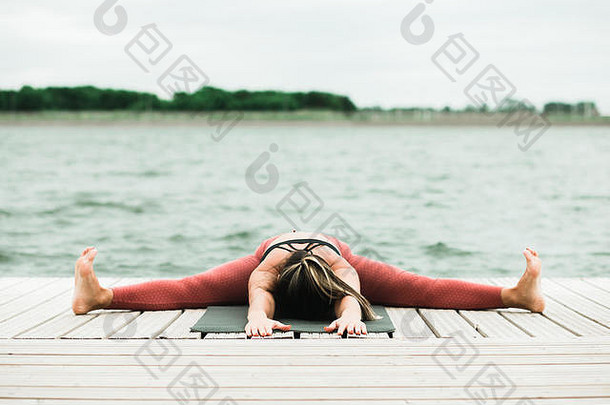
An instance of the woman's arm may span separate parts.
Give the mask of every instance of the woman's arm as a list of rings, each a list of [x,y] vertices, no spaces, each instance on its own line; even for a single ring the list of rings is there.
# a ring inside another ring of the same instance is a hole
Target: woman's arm
[[[361,309],[359,303],[354,297],[347,295],[335,303],[335,313],[337,317],[341,317],[347,315],[361,319]],[[337,266],[344,266],[335,270],[336,275],[358,292],[360,292],[360,281],[356,271],[348,262],[346,267],[344,263],[341,263]]]
[[[352,295],[347,295],[335,303],[335,311],[337,319],[324,329],[328,332],[330,332],[336,329],[338,334],[342,335],[346,329],[348,333],[367,334],[366,325],[361,321],[362,316],[360,304]],[[358,292],[360,292],[360,281],[356,271],[345,259],[341,258],[332,264],[332,268],[336,275]]]
[[[277,272],[274,267],[269,267],[265,265],[260,265],[251,274],[248,285],[249,299],[248,322],[245,327],[245,331],[248,337],[253,335],[268,336],[272,335],[273,329],[279,329],[283,331],[288,331],[291,325],[285,325],[273,319],[275,308],[275,302],[271,293],[277,281]]]
[[[355,298],[350,295],[347,295],[335,303],[335,313],[338,318],[344,317],[348,317],[360,320],[362,316],[360,306],[358,302]]]
[[[275,303],[271,292],[273,289],[277,280],[277,275],[272,269],[258,267],[251,274],[248,285],[249,303],[248,320],[252,317],[265,317],[270,319],[273,318],[275,307]]]

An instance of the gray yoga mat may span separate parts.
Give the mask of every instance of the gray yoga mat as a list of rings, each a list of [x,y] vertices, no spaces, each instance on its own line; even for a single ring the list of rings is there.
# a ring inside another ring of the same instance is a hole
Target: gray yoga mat
[[[247,321],[248,306],[210,306],[199,320],[191,327],[191,331],[196,332],[201,332],[203,336],[208,333],[238,333],[243,332]],[[332,320],[319,320],[313,321],[300,319],[282,318],[276,319],[285,324],[291,324],[291,331],[298,333],[327,333],[323,328],[331,323]],[[365,321],[368,333],[386,333],[391,334],[396,330],[384,306],[373,305],[374,312],[383,317],[382,319],[371,321]]]

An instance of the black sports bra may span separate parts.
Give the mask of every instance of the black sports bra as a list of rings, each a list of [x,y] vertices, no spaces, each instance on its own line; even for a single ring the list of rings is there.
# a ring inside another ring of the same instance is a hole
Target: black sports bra
[[[273,249],[278,248],[291,252],[302,250],[310,252],[314,248],[324,245],[329,247],[335,251],[340,257],[341,255],[340,251],[332,244],[326,241],[321,240],[317,239],[291,239],[274,244],[269,247],[262,256],[261,263],[266,257]],[[304,249],[296,249],[291,243],[309,243]],[[294,250],[289,249],[283,246],[282,245],[286,244]]]

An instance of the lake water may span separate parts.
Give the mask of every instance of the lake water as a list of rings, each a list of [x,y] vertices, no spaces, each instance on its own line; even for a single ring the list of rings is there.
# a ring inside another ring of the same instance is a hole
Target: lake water
[[[353,251],[374,256],[413,272],[440,277],[519,276],[524,268],[523,247],[532,246],[539,250],[546,276],[608,276],[610,272],[610,128],[553,127],[526,153],[519,151],[514,133],[493,127],[353,127],[306,125],[238,126],[218,142],[211,139],[209,127],[135,126],[0,127],[0,165],[3,174],[0,213],[0,276],[72,276],[74,261],[85,246],[94,245],[100,251],[95,265],[99,276],[148,276],[179,277],[200,272],[226,261],[252,253],[263,239],[291,229],[294,222],[301,230],[321,229],[353,243]]]

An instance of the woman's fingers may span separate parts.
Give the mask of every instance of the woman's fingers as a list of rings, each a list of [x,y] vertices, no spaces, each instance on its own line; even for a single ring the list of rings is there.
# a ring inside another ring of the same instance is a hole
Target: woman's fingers
[[[337,319],[328,326],[324,328],[326,332],[331,332],[336,329],[337,330],[337,334],[342,335],[346,330],[348,334],[367,334],[368,332],[366,326],[364,322],[360,321],[347,320]]]
[[[336,319],[323,329],[327,332],[331,332],[336,330],[338,335],[342,335],[347,331],[348,334],[354,334],[358,335],[363,334],[368,334],[365,322],[359,321]],[[246,335],[250,337],[253,336],[271,336],[274,329],[285,331],[289,331],[291,329],[291,325],[284,324],[275,320],[259,325],[253,325],[247,324],[245,328]]]
[[[326,330],[324,331],[331,332],[337,328],[337,320],[335,320],[328,326],[323,328]]]
[[[274,329],[278,329],[283,331],[287,331],[291,329],[291,325],[286,325],[280,322],[272,320],[268,320],[260,324],[252,324],[248,323],[245,328],[246,335],[249,337],[254,336],[271,336]]]

